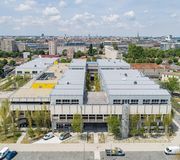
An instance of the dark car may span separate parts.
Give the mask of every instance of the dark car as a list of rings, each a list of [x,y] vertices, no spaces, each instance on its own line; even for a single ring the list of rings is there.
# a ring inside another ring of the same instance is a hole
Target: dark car
[[[64,132],[66,133],[62,133],[59,138],[60,140],[64,140],[72,136],[71,135],[69,132]]]
[[[6,159],[6,160],[10,160],[14,158],[17,154],[17,152],[15,151],[11,151],[7,154]]]
[[[106,149],[105,151],[107,156],[125,156],[125,152],[121,149],[120,148],[117,148],[113,149]]]

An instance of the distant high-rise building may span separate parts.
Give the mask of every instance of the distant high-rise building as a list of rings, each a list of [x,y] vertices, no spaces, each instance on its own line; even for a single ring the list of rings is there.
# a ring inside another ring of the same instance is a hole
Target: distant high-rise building
[[[49,41],[49,54],[52,55],[56,55],[57,53],[57,41],[53,40],[51,41]]]
[[[2,40],[1,41],[1,50],[4,51],[8,52],[17,51],[17,47],[16,43],[14,39],[4,39]]]

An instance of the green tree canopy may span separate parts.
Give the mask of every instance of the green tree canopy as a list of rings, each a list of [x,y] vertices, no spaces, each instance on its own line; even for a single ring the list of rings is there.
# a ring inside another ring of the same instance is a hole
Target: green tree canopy
[[[110,132],[113,133],[114,136],[116,137],[120,136],[120,121],[119,117],[115,116],[109,116],[107,120],[108,126]]]
[[[171,78],[167,78],[169,79],[163,83],[162,83],[164,87],[168,89],[171,93],[174,93],[176,91],[180,91],[180,84],[178,79],[174,77],[169,77]]]
[[[82,124],[83,126],[83,120],[81,115],[79,114],[75,114],[73,117],[72,124],[72,128],[74,132],[82,132],[82,126],[83,128]]]

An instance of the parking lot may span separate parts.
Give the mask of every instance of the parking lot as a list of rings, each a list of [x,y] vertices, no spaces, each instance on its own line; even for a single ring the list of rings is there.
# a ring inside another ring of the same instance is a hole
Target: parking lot
[[[94,160],[94,153],[92,152],[84,152],[86,153],[82,152],[19,152],[15,158],[13,159],[16,160]]]
[[[167,155],[166,155],[162,152],[145,152],[141,151],[143,152],[126,152],[126,155],[123,157],[110,157],[105,155],[105,152],[101,152],[101,160],[180,160],[180,155],[175,156]]]

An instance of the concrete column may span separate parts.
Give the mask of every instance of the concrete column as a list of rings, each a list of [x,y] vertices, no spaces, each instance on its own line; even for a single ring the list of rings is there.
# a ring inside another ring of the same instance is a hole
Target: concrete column
[[[121,130],[122,138],[128,138],[129,134],[129,118],[130,106],[128,104],[124,104],[122,108],[122,122],[121,120],[122,125]]]

